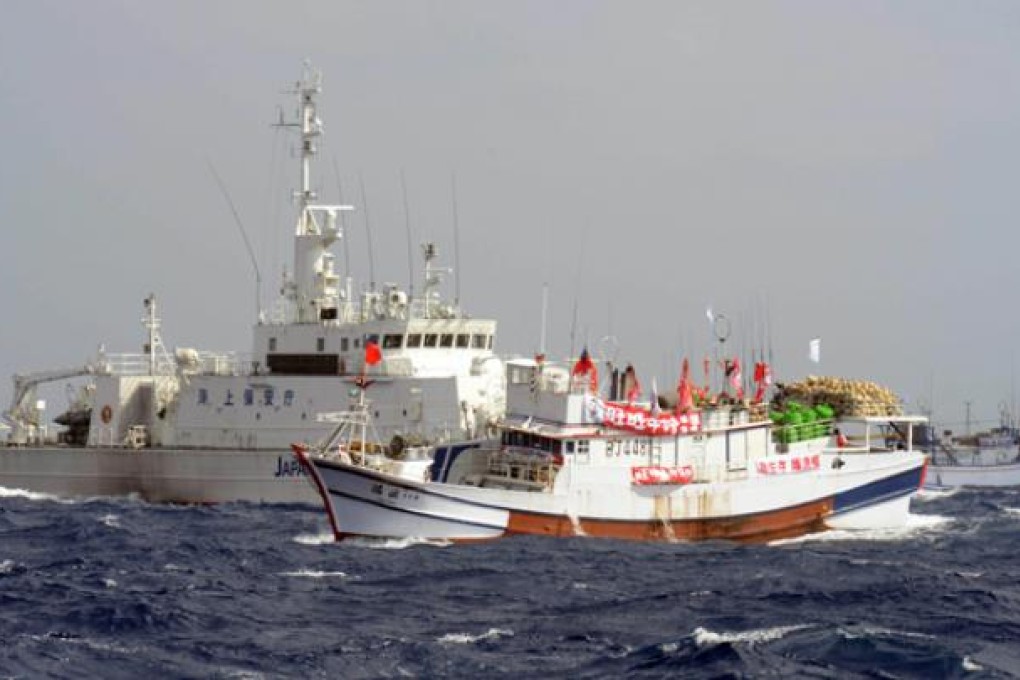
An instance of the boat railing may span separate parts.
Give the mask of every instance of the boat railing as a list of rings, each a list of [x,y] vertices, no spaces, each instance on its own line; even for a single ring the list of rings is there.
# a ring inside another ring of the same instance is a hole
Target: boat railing
[[[513,448],[492,451],[489,455],[487,463],[487,475],[512,481],[544,486],[550,485],[556,473],[556,465],[551,457],[526,450]]]
[[[810,422],[776,425],[773,430],[773,437],[775,442],[781,444],[790,444],[833,435],[834,419],[818,419]]]
[[[112,375],[123,376],[135,376],[172,374],[176,369],[187,375],[214,375],[225,376],[249,375],[257,372],[249,354],[234,352],[221,352],[190,350],[177,356],[175,364],[162,360],[152,362],[150,355],[145,353],[108,353],[103,356],[102,372]]]
[[[963,451],[957,449],[937,450],[931,453],[931,461],[933,465],[976,467],[993,467],[1020,462],[1020,453],[1014,449],[983,450]]]

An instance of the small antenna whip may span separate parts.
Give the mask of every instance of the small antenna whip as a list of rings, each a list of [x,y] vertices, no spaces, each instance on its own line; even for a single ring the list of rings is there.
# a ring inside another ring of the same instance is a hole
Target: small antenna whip
[[[236,207],[223,181],[209,158],[206,158],[207,164],[222,193],[227,201],[248,253],[255,273],[256,285],[256,318],[258,318],[261,308],[261,276],[256,257],[251,244]]]
[[[405,216],[405,224],[407,235],[407,245],[409,276],[409,297],[413,300],[414,292],[414,278],[413,255],[412,237],[406,185],[404,170],[402,168],[400,173],[403,198],[403,204]]]
[[[359,179],[361,195],[364,210],[368,249],[369,269],[370,290],[375,291],[376,284],[374,269],[374,261],[372,240],[371,236],[372,232],[370,224],[368,205],[363,177],[359,173]]]
[[[451,184],[454,234],[454,272],[455,294],[454,306],[459,308],[460,298],[460,276],[459,253],[459,229],[458,210],[456,186],[456,176],[455,172],[451,172]]]
[[[346,229],[342,232],[344,237],[342,244],[344,252],[345,264],[345,276],[351,276],[350,251],[350,239]],[[341,205],[345,204],[342,184],[335,155],[331,155],[331,159],[337,184],[339,202]],[[343,212],[341,210],[340,214],[341,224]]]

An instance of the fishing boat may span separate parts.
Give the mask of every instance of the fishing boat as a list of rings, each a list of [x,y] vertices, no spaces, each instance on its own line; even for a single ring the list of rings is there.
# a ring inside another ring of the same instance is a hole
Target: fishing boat
[[[995,487],[1020,486],[1020,432],[1012,423],[1008,413],[1004,411],[1002,422],[999,427],[970,436],[954,437],[949,431],[940,436],[930,425],[919,432],[919,445],[930,454],[930,465],[925,487],[931,489],[943,489],[966,486],[979,487]]]
[[[760,541],[797,536],[830,528],[848,529],[896,526],[907,522],[910,498],[922,485],[927,457],[912,445],[913,426],[925,422],[924,416],[865,416],[840,425],[861,428],[852,445],[836,446],[833,423],[815,423],[793,436],[780,436],[763,403],[691,406],[685,369],[676,410],[663,411],[654,400],[647,403],[606,400],[599,393],[595,367],[586,353],[572,365],[523,358],[506,362],[507,411],[494,438],[471,439],[436,446],[427,479],[413,479],[337,457],[329,440],[318,446],[296,442],[292,450],[319,492],[336,540],[351,536],[410,537],[456,541],[483,540],[517,534],[569,537],[578,536],[659,541],[718,539]]]
[[[373,414],[380,436],[431,442],[474,436],[494,423],[504,408],[503,365],[494,352],[496,320],[471,317],[441,295],[442,276],[435,244],[423,245],[425,281],[416,296],[391,283],[356,290],[349,274],[342,280],[330,248],[342,238],[342,215],[352,207],[320,203],[312,187],[312,162],[323,130],[317,107],[322,75],[308,66],[292,92],[297,98],[297,121],[279,123],[299,133],[300,169],[293,265],[282,286],[284,297],[273,312],[261,311],[254,324],[251,354],[179,348],[172,353],[163,345],[155,295],[144,298],[144,351],[117,355],[103,350],[78,366],[15,375],[12,403],[3,415],[12,428],[0,450],[0,486],[65,495],[135,495],[153,502],[207,503],[238,501],[315,503],[317,499],[288,448],[294,439],[326,437],[334,426],[315,417],[357,399],[357,380],[373,381]],[[40,385],[69,380],[85,381],[60,419],[65,429],[51,438],[35,393]]]

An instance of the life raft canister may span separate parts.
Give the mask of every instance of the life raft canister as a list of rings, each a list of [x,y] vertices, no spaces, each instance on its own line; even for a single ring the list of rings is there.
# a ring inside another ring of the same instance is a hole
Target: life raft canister
[[[112,419],[113,414],[112,409],[109,405],[105,405],[101,411],[101,419],[104,424],[109,424]]]

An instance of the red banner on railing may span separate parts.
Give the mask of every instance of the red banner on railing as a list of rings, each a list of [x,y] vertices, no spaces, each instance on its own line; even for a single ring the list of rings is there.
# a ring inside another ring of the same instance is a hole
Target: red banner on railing
[[[683,465],[679,466],[640,466],[631,468],[631,481],[633,485],[664,485],[672,484],[677,485],[690,483],[694,477],[694,471],[692,465]]]
[[[700,412],[679,415],[664,412],[656,415],[648,410],[628,404],[607,403],[603,404],[602,421],[607,426],[653,436],[667,436],[693,433],[701,430],[701,416]]]

